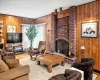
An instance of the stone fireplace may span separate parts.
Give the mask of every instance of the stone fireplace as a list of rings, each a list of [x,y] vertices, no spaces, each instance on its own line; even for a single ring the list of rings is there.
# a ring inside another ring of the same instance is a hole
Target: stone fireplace
[[[52,50],[63,54],[67,56],[69,52],[69,50],[70,50],[72,54],[76,55],[76,15],[75,17],[76,13],[76,7],[75,6],[71,7],[70,8],[69,14],[71,15],[60,18],[57,18],[57,14],[53,13],[52,16],[52,45],[51,43],[52,47]]]
[[[55,46],[55,48],[56,52],[61,53],[67,56],[69,52],[69,45],[68,41],[69,37],[69,17],[65,17],[61,18],[58,18],[57,20],[56,33]]]

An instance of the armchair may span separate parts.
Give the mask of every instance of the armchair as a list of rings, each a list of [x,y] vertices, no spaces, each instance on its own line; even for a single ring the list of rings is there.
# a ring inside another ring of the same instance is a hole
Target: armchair
[[[40,41],[39,44],[38,49],[34,48],[31,48],[30,46],[28,53],[30,56],[32,60],[34,58],[32,56],[36,55],[36,57],[37,57],[39,53],[44,53],[46,49],[46,41]]]
[[[46,49],[46,41],[40,41],[39,43],[38,50],[37,48],[38,53],[44,53]]]
[[[84,80],[92,80],[93,74],[93,67],[95,63],[95,60],[91,58],[83,58],[82,57],[81,62],[77,62],[72,65],[72,67],[74,67],[83,71],[84,71]]]
[[[75,70],[72,70],[66,69],[64,74],[59,74],[55,76],[54,76],[47,80],[81,80],[81,75],[82,77],[81,73]]]

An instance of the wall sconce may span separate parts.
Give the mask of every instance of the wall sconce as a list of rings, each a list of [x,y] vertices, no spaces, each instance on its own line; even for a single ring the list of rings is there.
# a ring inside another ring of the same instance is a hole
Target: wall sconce
[[[48,32],[49,32],[53,31],[49,29]]]

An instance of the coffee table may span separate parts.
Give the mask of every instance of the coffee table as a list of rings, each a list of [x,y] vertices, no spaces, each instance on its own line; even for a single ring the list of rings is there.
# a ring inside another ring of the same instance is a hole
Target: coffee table
[[[65,58],[61,56],[53,54],[43,54],[45,55],[38,56],[37,59],[37,64],[40,65],[40,61],[41,62],[48,66],[47,70],[48,70],[49,73],[52,72],[52,66],[57,64],[60,63],[61,63],[62,66],[64,66],[65,60]]]

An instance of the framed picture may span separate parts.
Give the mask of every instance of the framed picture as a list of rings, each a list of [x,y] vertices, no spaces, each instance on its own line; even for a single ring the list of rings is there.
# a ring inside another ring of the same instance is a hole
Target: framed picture
[[[7,25],[7,32],[9,33],[16,32],[16,26],[14,25]]]
[[[81,31],[82,37],[92,37],[96,38],[98,34],[98,22],[96,21],[94,22],[90,22],[82,23],[81,28],[82,30]]]

